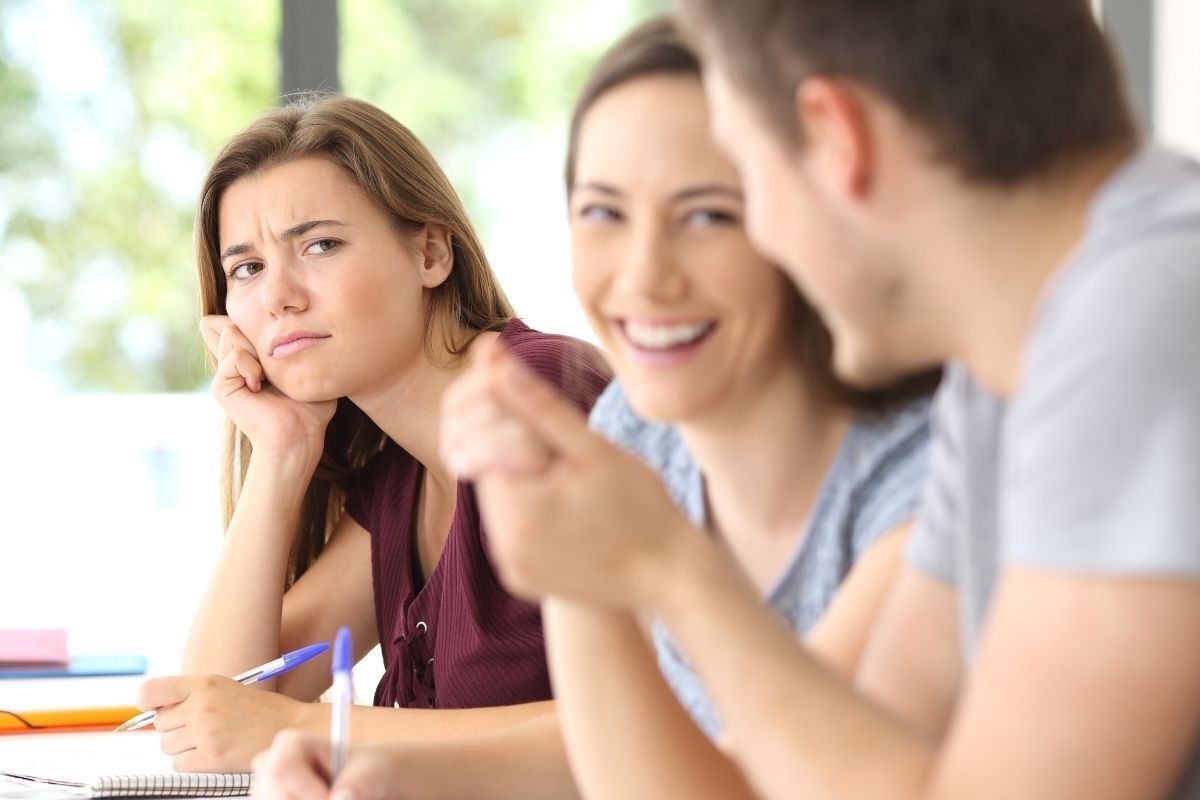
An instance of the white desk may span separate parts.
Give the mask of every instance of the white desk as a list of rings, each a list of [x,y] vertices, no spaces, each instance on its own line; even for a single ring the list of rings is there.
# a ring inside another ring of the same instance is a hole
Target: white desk
[[[153,732],[136,732],[124,734],[102,733],[59,733],[13,734],[0,736],[0,764],[24,764],[31,763],[68,765],[73,769],[120,774],[154,774],[171,771],[170,759],[159,751],[159,736]],[[9,800],[56,800],[80,797],[55,788],[33,788],[0,778],[0,799]]]

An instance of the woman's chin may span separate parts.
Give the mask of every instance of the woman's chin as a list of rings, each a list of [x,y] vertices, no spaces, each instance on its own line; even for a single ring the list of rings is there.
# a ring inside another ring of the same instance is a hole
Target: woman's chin
[[[300,381],[281,381],[272,383],[282,394],[297,402],[304,403],[316,403],[339,399],[345,394],[337,392],[328,385],[318,385]]]
[[[647,421],[670,425],[674,424],[685,423],[697,413],[697,399],[695,395],[684,391],[674,391],[670,389],[653,390],[646,387],[632,387],[626,384],[625,388],[629,403],[638,416]]]

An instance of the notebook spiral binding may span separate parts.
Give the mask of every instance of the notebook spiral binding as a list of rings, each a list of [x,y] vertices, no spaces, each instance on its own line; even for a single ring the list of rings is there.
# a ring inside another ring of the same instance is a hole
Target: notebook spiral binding
[[[247,794],[252,784],[252,774],[191,773],[187,774],[155,775],[119,775],[100,778],[93,787],[92,796],[97,798],[170,796],[175,797],[220,797],[239,796]]]

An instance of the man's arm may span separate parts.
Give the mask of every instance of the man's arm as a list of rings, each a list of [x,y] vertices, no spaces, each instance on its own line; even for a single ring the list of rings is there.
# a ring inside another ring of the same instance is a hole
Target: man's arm
[[[978,662],[934,774],[930,794],[935,797],[961,797],[968,789],[972,797],[1075,798],[1159,798],[1167,796],[1197,744],[1200,722],[1200,582],[1180,580],[1082,577],[1015,568],[1001,578]]]
[[[1189,582],[1078,578],[1020,570],[1002,577],[976,669],[941,741],[936,734],[944,715],[945,695],[913,681],[903,660],[891,674],[883,655],[896,651],[925,615],[913,614],[928,578],[905,574],[893,598],[900,611],[883,615],[861,673],[867,699],[796,645],[786,628],[761,610],[749,588],[698,550],[663,585],[661,613],[707,687],[724,720],[736,757],[754,788],[767,797],[912,798],[1119,798],[1163,796],[1176,779],[1194,745],[1200,717],[1200,585]]]
[[[882,703],[857,690],[802,646],[719,552],[684,519],[641,464],[589,433],[579,416],[505,358],[496,357],[492,392],[543,443],[554,458],[532,479],[485,466],[479,487],[501,576],[515,590],[663,617],[724,718],[737,762],[755,790],[766,797],[919,798],[1055,797],[1071,800],[1160,796],[1178,778],[1200,726],[1200,580],[1078,577],[1070,573],[1011,569],[1000,574],[985,627],[979,658],[950,715],[934,698],[917,704],[917,712],[897,710],[889,699],[911,683],[880,657],[874,678]],[[903,608],[904,614],[885,614],[871,646],[898,648],[907,634],[915,634],[927,615]],[[954,694],[936,691],[937,678],[915,669],[927,681],[919,690],[932,698]]]

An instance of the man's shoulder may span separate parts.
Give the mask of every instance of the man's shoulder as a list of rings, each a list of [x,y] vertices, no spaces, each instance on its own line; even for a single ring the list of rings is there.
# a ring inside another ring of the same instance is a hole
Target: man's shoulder
[[[1094,368],[1106,365],[1115,370],[1168,364],[1162,353],[1182,354],[1180,347],[1190,349],[1200,336],[1200,164],[1160,149],[1149,148],[1113,179],[1097,200],[1083,238],[1070,259],[1049,284],[1031,330],[1026,359],[1028,377],[1037,380],[1045,371],[1066,372],[1071,362],[1087,363]],[[1151,365],[1138,363],[1149,358]]]

